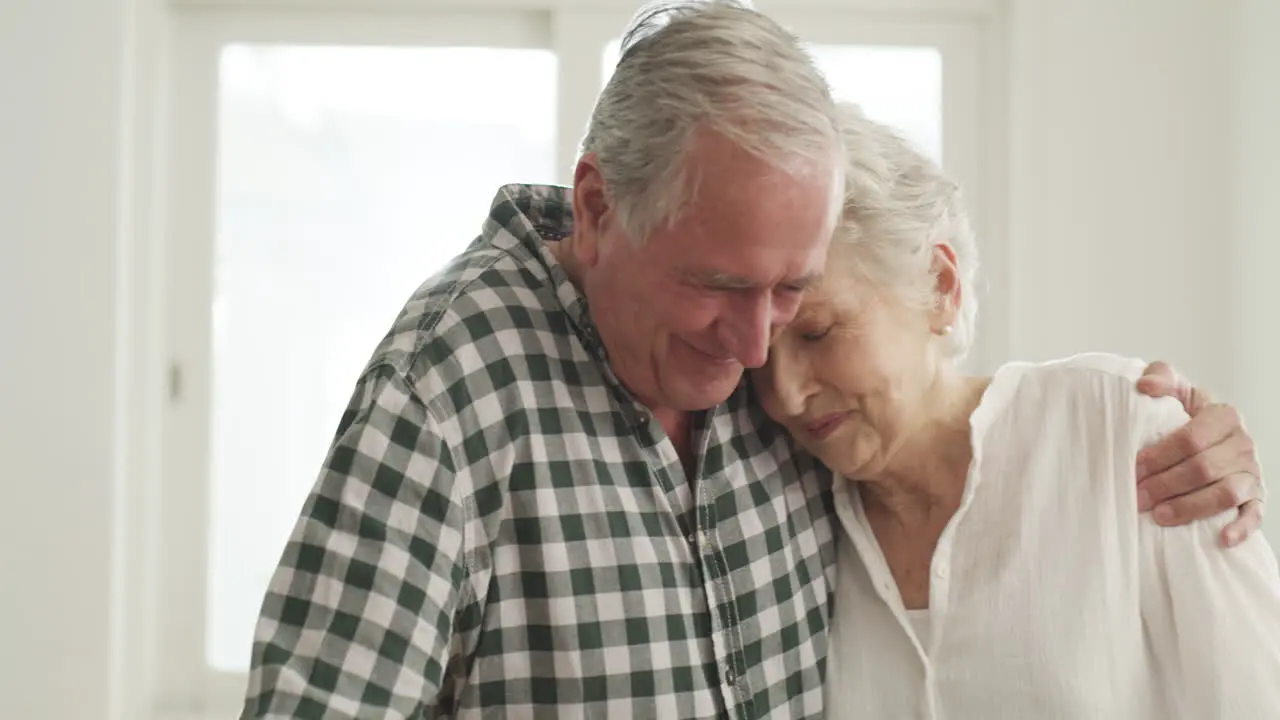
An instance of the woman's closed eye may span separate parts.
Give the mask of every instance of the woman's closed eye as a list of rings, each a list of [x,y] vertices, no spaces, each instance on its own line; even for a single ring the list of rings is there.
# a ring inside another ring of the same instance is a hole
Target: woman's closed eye
[[[809,330],[800,332],[800,338],[806,342],[816,342],[820,341],[830,333],[832,326],[829,325],[824,328],[816,330]]]

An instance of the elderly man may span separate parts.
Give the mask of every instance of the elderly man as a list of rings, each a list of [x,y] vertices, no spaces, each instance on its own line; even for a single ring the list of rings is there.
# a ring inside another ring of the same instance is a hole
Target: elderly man
[[[360,379],[322,470],[269,588],[258,627],[244,717],[368,718],[481,717],[803,718],[820,716],[834,554],[829,472],[793,446],[758,408],[742,369],[763,365],[772,333],[792,320],[802,292],[821,272],[841,200],[843,152],[826,83],[793,37],[760,14],[726,3],[681,6],[639,16],[624,39],[624,56],[593,112],[572,188],[509,186],[500,189],[479,240],[411,298]],[[1204,516],[1251,499],[1259,486],[1247,438],[1231,414],[1211,407],[1149,459],[1162,472],[1143,485],[1157,503],[1177,496],[1173,523]],[[1255,530],[1261,512],[1248,504],[1234,530]],[[1178,443],[1190,437],[1206,450],[1189,459]],[[1146,381],[1173,386],[1168,374]]]

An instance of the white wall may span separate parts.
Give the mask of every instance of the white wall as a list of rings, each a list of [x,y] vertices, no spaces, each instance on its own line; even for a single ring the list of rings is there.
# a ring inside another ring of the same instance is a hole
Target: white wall
[[[1230,326],[1234,340],[1229,357],[1233,366],[1233,394],[1246,417],[1269,470],[1272,489],[1280,488],[1280,282],[1276,276],[1280,268],[1280,82],[1275,75],[1280,69],[1280,3],[1275,0],[1240,0],[1229,33],[1230,43],[1234,117],[1230,135],[1233,184],[1234,254],[1231,265],[1233,314]],[[1266,526],[1274,545],[1280,550],[1280,495],[1275,496]]]
[[[145,621],[124,599],[136,593],[144,566],[121,552],[123,538],[146,529],[139,519],[141,485],[123,482],[143,440],[125,433],[128,419],[149,395],[140,392],[134,378],[146,369],[126,351],[137,322],[127,311],[136,278],[135,239],[146,221],[134,212],[141,205],[133,181],[147,178],[146,155],[133,142],[154,118],[138,116],[140,35],[155,31],[155,13],[141,0],[4,0],[0,13],[0,321],[0,481],[4,507],[0,530],[0,718],[140,718],[147,659]]]
[[[146,143],[155,127],[151,109],[138,103],[149,87],[156,27],[149,0],[5,0],[0,17],[0,395],[0,476],[7,510],[0,526],[0,566],[6,578],[0,602],[0,718],[143,718],[134,702],[146,695],[146,613],[125,613],[146,578],[148,560],[119,553],[125,534],[149,531],[139,521],[155,494],[139,482],[149,440],[121,430],[155,399],[156,372],[120,341],[148,317],[144,277],[155,268],[132,242],[149,228],[141,195],[150,177]],[[1018,0],[1011,3],[1010,174],[1014,260],[1013,348],[1024,357],[1042,358],[1087,349],[1106,349],[1168,359],[1192,377],[1238,401],[1271,458],[1280,458],[1280,378],[1273,372],[1278,324],[1266,309],[1280,307],[1280,292],[1267,276],[1280,260],[1280,205],[1268,202],[1280,191],[1280,91],[1267,69],[1280,68],[1280,5],[1272,0],[1235,0],[1235,16],[1223,0]]]
[[[5,576],[0,622],[4,662],[0,680],[0,718],[106,717],[112,677],[112,568],[115,447],[118,280],[116,272],[121,228],[121,123],[125,0],[107,0],[55,3],[26,0],[7,4],[0,18],[0,96],[5,99],[0,124],[4,160],[0,164],[0,293],[0,340],[3,344],[0,407],[4,407],[2,472],[6,517],[0,527],[0,564]]]
[[[1019,1],[1013,21],[1013,229],[1018,304],[1013,328],[1016,353],[1039,359],[1085,350],[1107,350],[1170,360],[1193,379],[1218,388],[1231,374],[1230,353],[1222,350],[1231,337],[1223,320],[1231,311],[1225,249],[1232,242],[1224,216],[1229,195],[1225,146],[1230,114],[1224,74],[1225,3],[1220,0],[1056,0],[1052,2]]]
[[[1280,377],[1271,369],[1280,355],[1280,324],[1271,313],[1280,308],[1280,293],[1267,274],[1280,260],[1280,176],[1279,89],[1273,74],[1280,66],[1280,4],[1272,0],[1125,0],[1015,1],[1011,25],[1011,236],[1014,297],[1011,344],[1015,355],[1039,360],[1086,350],[1105,350],[1170,361],[1188,377],[1244,410],[1252,433],[1270,457],[1280,457]],[[1280,546],[1280,519],[1273,517],[1265,526]]]

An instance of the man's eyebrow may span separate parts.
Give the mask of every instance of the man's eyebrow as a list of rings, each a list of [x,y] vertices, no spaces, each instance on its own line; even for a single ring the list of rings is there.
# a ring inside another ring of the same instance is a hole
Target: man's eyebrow
[[[736,290],[757,289],[768,285],[757,280],[720,272],[694,272],[685,273],[692,280],[701,285],[721,289]],[[783,281],[779,284],[783,287],[794,290],[803,290],[817,283],[821,278],[821,272],[811,272],[799,277]]]
[[[823,277],[821,271],[814,271],[783,283],[784,286],[798,290],[805,290],[819,283]]]

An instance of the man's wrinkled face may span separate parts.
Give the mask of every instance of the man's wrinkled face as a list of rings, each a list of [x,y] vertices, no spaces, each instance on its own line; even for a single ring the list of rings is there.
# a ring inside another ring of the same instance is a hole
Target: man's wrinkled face
[[[700,135],[687,157],[696,194],[672,226],[659,228],[639,243],[626,236],[599,183],[580,168],[575,190],[575,217],[577,237],[586,241],[584,288],[613,369],[628,388],[650,407],[684,411],[706,409],[726,400],[740,382],[744,369],[763,366],[772,335],[794,318],[804,289],[820,277],[831,236],[833,184],[839,181],[833,165],[799,178],[772,167],[714,134]]]

